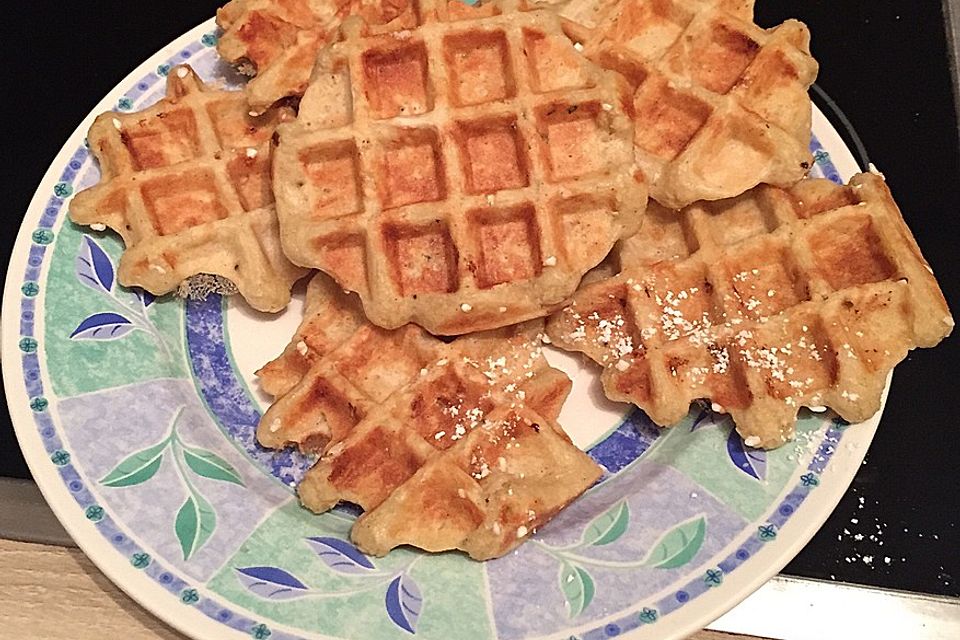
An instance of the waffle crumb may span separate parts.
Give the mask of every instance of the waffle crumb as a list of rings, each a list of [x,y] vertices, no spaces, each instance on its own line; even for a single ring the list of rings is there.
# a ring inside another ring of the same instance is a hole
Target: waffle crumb
[[[207,299],[210,295],[217,294],[227,296],[237,293],[237,287],[233,282],[219,275],[205,274],[198,274],[182,282],[177,289],[177,296],[182,298],[201,301]],[[160,269],[159,265],[151,265],[151,268],[155,266]]]

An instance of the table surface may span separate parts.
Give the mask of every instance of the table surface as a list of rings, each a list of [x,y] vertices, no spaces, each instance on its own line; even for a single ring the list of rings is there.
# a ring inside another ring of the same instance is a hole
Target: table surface
[[[757,21],[766,27],[793,16],[811,25],[814,53],[822,65],[817,84],[843,108],[857,130],[846,139],[860,138],[870,158],[884,173],[950,302],[960,299],[960,263],[954,259],[960,207],[960,159],[952,89],[940,5],[936,2],[907,3],[893,0],[839,3],[828,0],[797,2],[758,0]],[[829,521],[785,572],[953,596],[960,595],[955,578],[960,569],[955,463],[960,447],[952,401],[960,374],[960,342],[955,336],[934,350],[913,353],[897,370],[882,423],[861,472]],[[167,0],[153,4],[105,0],[95,3],[67,3],[40,0],[21,4],[6,21],[5,37],[0,39],[5,65],[5,153],[0,154],[7,190],[8,225],[0,234],[0,262],[5,265],[20,216],[53,156],[88,110],[133,67],[181,33],[212,15],[220,0]],[[0,409],[0,475],[27,476],[15,443],[6,412]],[[68,562],[82,566],[77,551],[45,550]],[[101,577],[90,578],[106,596],[123,602]],[[21,617],[30,611],[41,620],[39,610],[26,607],[13,610]],[[889,565],[875,561],[885,555],[894,559]],[[91,624],[101,616],[90,613],[84,622]]]

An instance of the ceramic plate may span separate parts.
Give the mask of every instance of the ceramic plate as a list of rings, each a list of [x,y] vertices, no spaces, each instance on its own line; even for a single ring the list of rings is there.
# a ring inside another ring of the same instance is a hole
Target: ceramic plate
[[[801,413],[797,441],[770,453],[746,447],[725,418],[697,408],[678,426],[661,432],[641,412],[603,401],[595,369],[559,352],[549,356],[574,379],[574,390],[560,419],[572,438],[607,470],[601,482],[510,556],[482,564],[455,553],[424,555],[402,548],[379,560],[362,555],[346,540],[355,513],[344,508],[318,517],[300,509],[292,489],[311,461],[300,455],[263,450],[254,441],[255,426],[266,405],[252,372],[280,352],[300,319],[302,293],[280,317],[254,313],[240,301],[215,298],[195,303],[140,294],[115,282],[121,246],[116,236],[77,227],[65,218],[70,197],[99,178],[83,136],[97,113],[107,110],[138,111],[161,97],[170,67],[190,62],[203,77],[235,84],[238,78],[215,56],[216,32],[212,20],[180,38],[130,75],[80,125],[51,166],[25,216],[6,281],[3,320],[3,369],[9,406],[24,454],[44,495],[75,541],[116,584],[166,622],[195,638],[532,638],[679,638],[709,623],[763,583],[793,557],[832,511],[860,464],[879,419],[851,427],[831,414]],[[853,158],[822,114],[814,112],[814,174],[838,181],[858,170]]]

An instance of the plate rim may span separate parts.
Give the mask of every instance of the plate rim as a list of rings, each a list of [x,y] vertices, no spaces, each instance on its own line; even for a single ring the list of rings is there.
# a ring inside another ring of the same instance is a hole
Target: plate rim
[[[24,275],[18,267],[25,265],[30,250],[29,227],[38,218],[63,166],[68,162],[98,113],[108,111],[130,86],[180,50],[217,26],[211,17],[156,51],[122,78],[83,118],[51,161],[27,207],[17,233],[4,284],[2,330],[2,367],[6,399],[14,429],[32,476],[49,506],[78,546],[118,588],[160,620],[191,638],[221,638],[228,633],[244,638],[239,630],[217,621],[197,609],[176,603],[170,592],[127,562],[105,538],[89,528],[65,485],[55,470],[46,467],[46,452],[26,401],[29,397],[24,385],[19,349],[19,314],[9,312],[20,307],[20,285]],[[821,508],[812,518],[790,518],[781,530],[786,543],[766,546],[749,558],[760,571],[730,573],[724,589],[711,590],[683,609],[687,615],[666,616],[658,627],[658,637],[683,637],[701,628],[735,606],[777,573],[803,548],[828,519],[853,480],[880,421],[890,387],[888,378],[877,415],[844,431],[843,446],[837,448],[826,471],[833,479],[817,489],[816,502],[833,505],[828,509]],[[845,179],[858,169],[854,157],[828,118],[812,103],[814,123],[819,121],[824,135],[817,135],[832,152],[843,151],[832,158]],[[630,608],[562,631],[575,633],[600,627],[607,621],[623,616]],[[271,620],[271,628],[299,635],[328,638]],[[258,614],[228,600],[230,607],[256,618]],[[641,627],[624,633],[623,638],[645,635]],[[42,316],[36,321],[38,329],[43,327]]]

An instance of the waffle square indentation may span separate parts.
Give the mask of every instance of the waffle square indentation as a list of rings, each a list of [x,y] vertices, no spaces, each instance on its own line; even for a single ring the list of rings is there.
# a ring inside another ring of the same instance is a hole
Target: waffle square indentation
[[[784,250],[773,243],[764,242],[757,245],[728,259],[725,264],[729,279],[730,286],[741,313],[752,320],[757,320],[774,315],[799,303],[810,299],[809,289]]]
[[[539,108],[537,112],[537,126],[542,143],[544,158],[546,162],[548,178],[551,182],[560,182],[600,172],[606,167],[607,159],[596,150],[603,148],[598,118],[601,107],[598,102],[586,102],[581,104],[553,103]]]
[[[208,171],[198,171],[193,173],[156,178],[142,185],[141,190],[147,210],[151,217],[154,227],[160,235],[170,235],[209,222],[226,218],[228,213],[221,202],[213,174]]]
[[[837,353],[828,340],[819,319],[814,314],[800,314],[795,317],[788,316],[785,323],[770,323],[752,331],[747,331],[739,353],[740,360],[748,371],[752,370],[763,382],[766,391],[773,397],[781,400],[788,399],[796,405],[794,399],[816,389],[828,389],[835,383],[838,374]]]
[[[771,209],[759,205],[755,197],[746,196],[714,203],[706,203],[703,208],[708,211],[710,228],[714,239],[721,245],[731,245],[753,237],[766,234],[775,230],[778,226],[776,215]]]
[[[760,46],[754,39],[735,28],[721,22],[713,22],[708,28],[697,35],[692,43],[686,44],[689,48],[690,54],[687,64],[696,82],[708,90],[718,94],[726,94],[736,83],[759,52]]]
[[[164,113],[162,118],[158,117],[150,120],[142,120],[131,125],[124,125],[121,131],[121,140],[129,151],[136,171],[168,166],[195,158],[200,154],[200,145],[195,118],[188,109],[180,109]]]
[[[401,129],[391,138],[385,142],[382,157],[382,182],[378,185],[385,210],[409,204],[442,200],[446,197],[445,175],[437,132],[431,128]]]
[[[414,225],[406,223],[389,223],[384,225],[382,232],[386,242],[387,255],[393,280],[403,295],[422,293],[448,293],[456,291],[459,287],[458,270],[458,253],[446,225],[442,223],[434,223],[423,225]]]
[[[891,278],[896,272],[895,266],[885,251],[882,240],[877,233],[869,216],[865,215],[843,217],[814,232],[807,238],[818,269],[823,277],[833,289],[837,290],[852,286],[877,282]]]
[[[425,46],[422,42],[413,42],[399,47],[371,50],[364,53],[362,57],[363,72],[365,80],[365,90],[371,113],[374,118],[383,119],[401,115],[413,115],[425,113],[433,108],[433,99],[429,82],[428,56]]]
[[[610,38],[623,46],[633,54],[645,60],[650,60],[660,57],[678,38],[692,18],[692,13],[670,0],[660,0],[653,2],[622,2],[622,11],[611,28]]]
[[[646,329],[642,336],[644,343],[649,347],[684,339],[697,343],[707,338],[712,327],[719,324],[713,298],[713,288],[702,265],[694,264],[672,265],[665,263],[652,268],[648,276],[632,285],[635,293],[642,294],[634,297],[637,308],[637,323]]]
[[[421,386],[408,405],[408,413],[402,419],[413,427],[416,433],[437,450],[445,450],[453,446],[481,423],[487,414],[495,406],[487,394],[488,389],[458,375],[453,368],[449,367],[438,377]]]
[[[469,212],[473,236],[477,239],[481,259],[476,272],[477,285],[484,290],[504,282],[517,282],[538,276],[543,268],[539,243],[540,232],[533,204],[525,204],[520,206],[504,209],[482,209]]]
[[[583,67],[580,55],[569,41],[562,42],[541,32],[526,28],[523,31],[524,49],[527,57],[530,88],[536,93],[544,93],[564,89],[574,89],[588,87],[590,83]]]
[[[334,366],[338,372],[367,397],[382,403],[404,381],[415,379],[421,368],[421,363],[405,342],[406,333],[402,331],[389,331],[370,325],[358,330],[342,347],[335,352]]]
[[[643,96],[636,105],[635,144],[643,150],[666,161],[672,160],[684,150],[694,136],[704,125],[713,110],[708,104],[694,97],[672,89],[661,83],[658,91],[637,93]]]
[[[526,187],[529,183],[528,164],[523,141],[517,129],[515,118],[507,117],[456,123],[454,133],[459,142],[460,154],[466,192],[472,194],[489,194],[502,190]]]
[[[344,140],[310,147],[302,151],[299,158],[305,174],[310,181],[317,186],[314,202],[310,203],[311,214],[316,218],[337,217],[360,211],[363,205],[362,191],[357,148],[353,140]]]
[[[801,198],[794,203],[798,216],[803,219],[808,219],[827,212],[847,206],[856,205],[859,201],[853,190],[847,187],[816,191],[809,188],[801,192]],[[797,188],[805,186],[802,182]]]
[[[475,33],[471,32],[447,36],[444,40],[444,55],[448,72],[451,102],[458,106],[474,105],[512,98],[516,95],[516,84],[509,55],[509,48],[504,31],[490,31]]]

